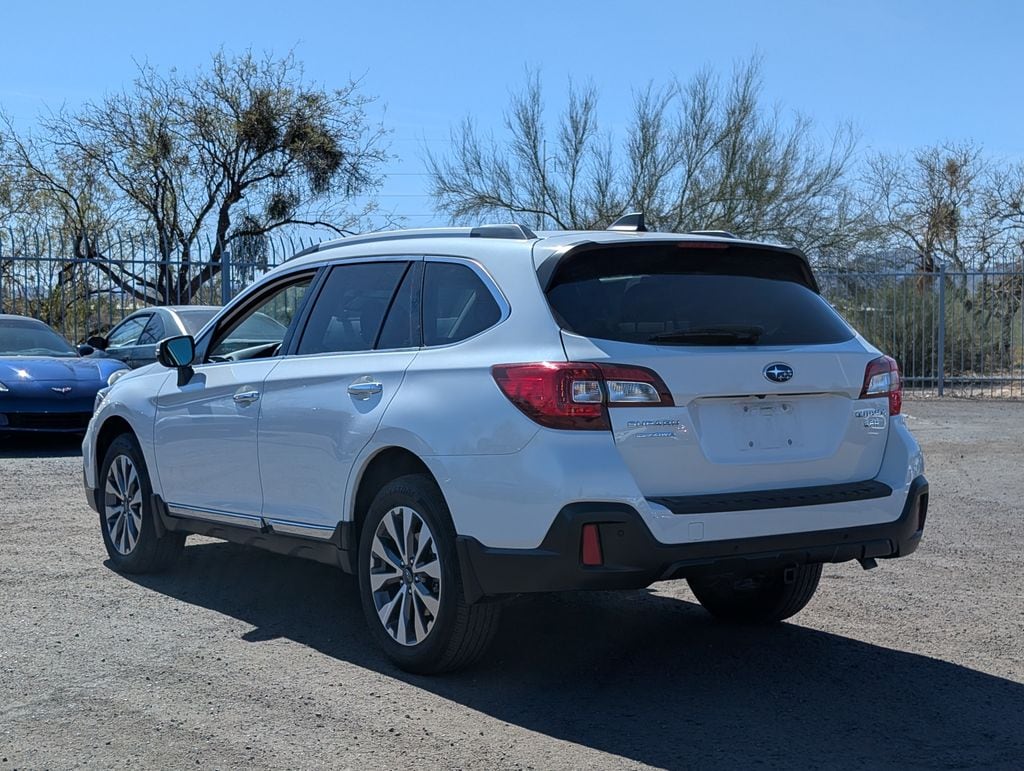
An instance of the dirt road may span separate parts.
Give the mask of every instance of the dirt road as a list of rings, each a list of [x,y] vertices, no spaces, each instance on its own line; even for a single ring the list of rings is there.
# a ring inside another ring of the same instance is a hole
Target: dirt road
[[[297,768],[559,768],[813,766],[1023,767],[1024,752],[1024,403],[909,401],[909,422],[926,449],[932,503],[925,540],[918,553],[865,574],[856,563],[827,567],[819,595],[792,623],[755,630],[713,624],[681,583],[662,584],[652,591],[520,598],[507,607],[497,643],[486,660],[471,671],[439,678],[412,677],[399,672],[378,654],[364,627],[352,579],[326,567],[196,537],[173,573],[132,579],[107,568],[95,516],[85,505],[75,444],[3,442],[0,459],[0,768]]]

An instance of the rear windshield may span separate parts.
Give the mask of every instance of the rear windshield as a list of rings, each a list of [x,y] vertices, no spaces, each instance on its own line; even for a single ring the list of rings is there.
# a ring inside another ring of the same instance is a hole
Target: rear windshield
[[[642,344],[726,346],[745,345],[773,346],[830,344],[852,339],[853,332],[838,315],[803,279],[797,268],[784,262],[798,258],[771,252],[747,255],[705,252],[700,254],[619,248],[580,256],[575,262],[556,272],[546,296],[562,328],[586,337]],[[779,278],[772,276],[771,263],[779,260]]]

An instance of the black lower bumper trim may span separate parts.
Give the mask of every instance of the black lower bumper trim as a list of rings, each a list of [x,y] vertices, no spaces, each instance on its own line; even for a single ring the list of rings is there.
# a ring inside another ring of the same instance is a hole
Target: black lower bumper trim
[[[899,519],[881,524],[741,539],[668,545],[657,542],[636,510],[624,504],[578,503],[560,510],[539,549],[503,549],[486,547],[472,537],[459,536],[457,544],[467,600],[473,602],[484,596],[579,589],[620,589],[643,588],[660,579],[679,578],[704,572],[726,572],[807,563],[843,562],[855,559],[903,557],[915,551],[922,536],[928,501],[928,483],[922,475],[912,482]],[[584,524],[598,524],[605,564],[597,567],[582,566],[580,559],[581,530]]]
[[[0,426],[0,431],[53,432],[85,432],[92,414],[91,412],[18,413],[14,413],[4,413],[5,419]]]
[[[653,497],[648,500],[664,506],[676,514],[693,514],[787,508],[867,500],[887,497],[892,494],[892,487],[876,480],[869,480],[861,482],[771,490],[706,495]]]

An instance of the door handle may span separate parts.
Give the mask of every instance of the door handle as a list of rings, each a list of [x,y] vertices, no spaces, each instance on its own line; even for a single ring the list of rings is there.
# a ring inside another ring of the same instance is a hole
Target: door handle
[[[382,393],[383,388],[383,384],[379,382],[367,379],[359,379],[348,386],[348,393],[358,399],[365,400],[375,395]]]
[[[237,403],[243,405],[247,405],[257,401],[260,395],[258,391],[254,390],[247,391],[241,391],[233,395],[233,400]]]

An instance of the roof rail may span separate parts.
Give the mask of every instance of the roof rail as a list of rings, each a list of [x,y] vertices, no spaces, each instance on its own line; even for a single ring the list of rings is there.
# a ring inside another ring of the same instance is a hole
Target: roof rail
[[[537,238],[536,234],[528,228],[522,225],[513,223],[514,224],[491,224],[479,226],[473,229],[469,232],[470,237],[498,238],[503,239],[532,240]]]
[[[532,240],[537,238],[536,234],[527,227],[517,224],[488,224],[472,228],[464,227],[429,228],[387,231],[375,233],[358,234],[351,236],[322,242],[311,246],[298,252],[289,259],[305,256],[327,249],[356,243],[360,244],[423,238],[492,238],[499,239]]]
[[[611,231],[632,232],[646,232],[645,215],[641,212],[633,212],[624,215],[615,220],[607,229]]]
[[[688,233],[694,235],[708,236],[735,239],[738,239],[738,236],[726,230],[693,230]]]

